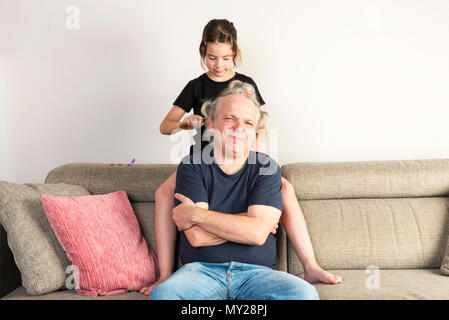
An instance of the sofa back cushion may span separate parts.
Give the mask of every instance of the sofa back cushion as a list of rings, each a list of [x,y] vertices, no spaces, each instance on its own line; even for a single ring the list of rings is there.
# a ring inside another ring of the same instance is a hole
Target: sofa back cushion
[[[284,165],[282,169],[283,176],[295,187],[297,198],[301,200],[346,199],[377,198],[439,197],[449,197],[449,159],[437,159],[435,160],[373,161],[295,163]]]
[[[76,197],[62,197],[46,195],[41,195],[44,210],[57,237],[74,267],[75,277],[78,278],[76,291],[80,294],[90,296],[119,294],[129,291],[138,291],[142,288],[150,285],[157,280],[157,264],[155,255],[142,236],[138,222],[125,191],[118,191],[107,194]]]
[[[306,200],[300,202],[307,224],[317,260],[323,269],[366,269],[369,265],[374,265],[381,269],[439,268],[445,252],[449,229],[448,216],[449,198],[418,198],[386,199],[347,199],[325,200]],[[295,274],[302,273],[301,266],[291,245],[288,246],[289,271]]]
[[[45,183],[62,183],[84,186],[92,194],[104,194],[121,190],[126,190],[128,197],[131,202],[139,202],[144,201],[155,202],[155,191],[170,175],[176,171],[177,165],[171,164],[134,164],[133,166],[119,165],[112,166],[108,164],[98,163],[72,163],[57,167],[50,171],[46,176]]]
[[[325,269],[364,269],[371,265],[386,269],[391,268],[439,268],[443,259],[449,232],[449,160],[423,160],[416,161],[341,162],[337,163],[302,163],[285,165],[282,169],[284,177],[293,184],[306,220],[318,263]],[[288,245],[288,271],[297,275],[303,272],[302,267],[291,245]]]

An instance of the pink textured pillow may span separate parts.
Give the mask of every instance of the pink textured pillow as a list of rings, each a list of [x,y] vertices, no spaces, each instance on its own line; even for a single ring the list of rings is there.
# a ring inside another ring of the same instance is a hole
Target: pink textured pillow
[[[156,281],[158,269],[155,255],[140,233],[139,225],[125,191],[118,191],[109,194],[72,197],[41,195],[44,210],[57,238],[72,264],[78,268],[79,274],[76,292],[85,296],[111,295],[131,291],[136,291]]]

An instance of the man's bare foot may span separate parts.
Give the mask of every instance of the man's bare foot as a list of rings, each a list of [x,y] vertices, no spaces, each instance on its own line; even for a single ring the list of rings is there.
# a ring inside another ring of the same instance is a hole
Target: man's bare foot
[[[317,266],[317,267],[310,269],[306,272],[305,273],[304,280],[312,284],[318,282],[324,283],[327,284],[338,284],[342,282],[343,281],[341,277],[332,274],[322,269],[321,267]]]

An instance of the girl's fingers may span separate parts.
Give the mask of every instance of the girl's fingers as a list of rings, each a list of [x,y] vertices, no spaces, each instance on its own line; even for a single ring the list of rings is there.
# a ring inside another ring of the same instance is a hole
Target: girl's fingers
[[[203,121],[203,117],[199,116],[195,116],[193,123],[193,126],[194,128],[201,127]]]
[[[189,129],[198,128],[204,125],[206,118],[201,117],[203,116],[195,115],[191,115],[187,117],[186,117],[180,125],[180,128],[185,129]]]

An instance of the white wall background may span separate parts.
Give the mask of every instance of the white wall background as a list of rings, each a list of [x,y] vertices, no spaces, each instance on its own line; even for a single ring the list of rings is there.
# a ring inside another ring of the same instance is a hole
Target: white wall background
[[[198,47],[204,25],[212,18],[228,18],[237,28],[244,61],[238,71],[254,78],[269,108],[270,115],[269,128],[275,131],[268,151],[281,165],[290,162],[449,158],[449,0],[416,1],[402,0],[287,1],[233,0],[222,1],[64,0],[0,0],[0,179],[18,183],[43,182],[47,172],[60,165],[73,162],[127,163],[134,157],[137,163],[170,163],[173,146],[178,143],[159,133],[159,124],[186,83],[203,72],[199,63]],[[80,9],[80,29],[66,29],[66,7],[74,4]]]

